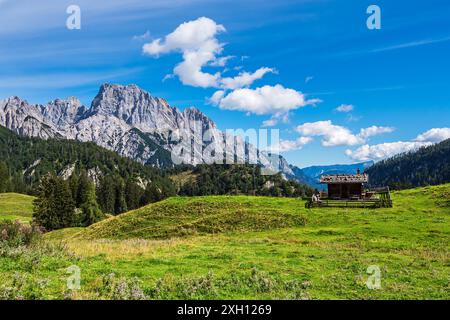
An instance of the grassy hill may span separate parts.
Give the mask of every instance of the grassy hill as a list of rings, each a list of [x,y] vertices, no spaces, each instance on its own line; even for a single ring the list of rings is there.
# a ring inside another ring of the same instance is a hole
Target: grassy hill
[[[26,195],[14,193],[4,193],[0,195],[0,220],[19,220],[25,222],[31,221],[32,214],[33,208],[33,203],[34,197]]]
[[[128,298],[171,299],[428,299],[450,299],[449,281],[450,267],[450,184],[394,192],[394,208],[370,209],[355,209],[335,208],[305,209],[302,200],[282,198],[230,196],[224,197],[173,198],[101,222],[86,229],[61,230],[46,235],[46,243],[57,247],[62,239],[66,249],[44,249],[32,254],[3,256],[0,265],[0,283],[11,286],[14,273],[27,280],[31,288],[48,282],[38,290],[21,291],[26,297],[27,291],[38,295],[33,298],[124,299]],[[66,289],[66,267],[77,264],[82,270],[82,289],[69,294]],[[372,290],[367,287],[369,265],[380,269],[381,288]]]
[[[208,196],[204,197],[181,197],[171,198],[103,221],[89,227],[83,232],[79,234],[79,238],[90,239],[97,239],[101,238],[118,239],[140,238],[145,239],[165,239],[182,236],[212,234],[227,232],[237,232],[258,231],[272,229],[303,226],[306,222],[306,218],[298,212],[299,201],[295,199],[281,199],[265,197],[230,196]]]

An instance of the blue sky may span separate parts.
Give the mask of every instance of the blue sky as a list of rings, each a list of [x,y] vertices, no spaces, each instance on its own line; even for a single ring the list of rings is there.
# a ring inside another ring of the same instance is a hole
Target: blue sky
[[[0,98],[17,95],[33,103],[44,103],[55,98],[76,96],[88,106],[103,82],[126,84],[135,83],[155,95],[165,98],[170,104],[182,108],[196,106],[215,121],[221,129],[236,128],[260,128],[265,121],[272,119],[284,142],[286,160],[301,167],[319,164],[350,163],[370,159],[378,160],[391,155],[450,137],[450,18],[450,2],[443,0],[414,1],[312,0],[257,1],[253,0],[228,1],[194,0],[116,1],[0,0]],[[225,89],[220,84],[202,87],[181,79],[179,74],[163,81],[183,59],[180,48],[171,48],[164,38],[184,22],[195,21],[204,16],[218,28],[211,38],[219,44],[221,50],[214,58],[233,56],[223,67],[210,66],[211,60],[201,70],[209,74],[221,73],[220,79],[232,78],[245,71],[250,74],[261,68],[273,68],[260,78],[243,87]],[[279,94],[275,105],[283,110],[259,104],[252,107],[238,93],[261,94],[258,88],[268,87],[267,95]],[[81,30],[66,29],[67,8],[71,3],[81,7]],[[381,8],[381,30],[368,30],[366,8],[374,3]],[[289,106],[280,102],[287,90],[305,100]],[[144,55],[142,47],[160,38],[164,47]],[[208,101],[214,93],[223,90],[225,96],[215,104]],[[282,92],[273,92],[277,84],[283,88]]]

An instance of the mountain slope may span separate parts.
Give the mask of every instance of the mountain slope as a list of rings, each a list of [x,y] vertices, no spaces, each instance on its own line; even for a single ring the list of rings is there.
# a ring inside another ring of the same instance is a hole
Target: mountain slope
[[[417,151],[399,155],[392,158],[381,161],[366,170],[369,175],[369,181],[372,186],[389,186],[393,188],[401,189],[422,186],[443,184],[450,182],[450,139],[437,144],[427,147],[422,148]]]
[[[96,181],[105,175],[118,176],[124,179],[134,177],[145,187],[145,182],[163,183],[170,184],[170,180],[162,175],[160,170],[144,165],[127,158],[119,156],[114,152],[107,150],[92,143],[84,143],[70,140],[52,139],[42,140],[42,139],[22,137],[5,128],[0,126],[0,161],[6,164],[13,182],[18,191],[27,192],[38,182],[42,176],[49,172],[68,178],[73,173],[85,169],[92,180]]]
[[[290,180],[286,180],[281,174],[271,175],[263,175],[260,167],[253,165],[198,165],[193,168],[177,168],[169,171],[174,174],[171,177],[178,188],[178,194],[190,196],[219,195],[229,194],[230,195],[250,195],[300,197],[312,194],[313,191],[307,186]]]
[[[135,85],[124,86],[120,85],[103,84],[93,101],[90,108],[86,108],[74,97],[64,100],[55,100],[45,105],[33,105],[15,96],[0,102],[0,124],[21,135],[45,139],[54,138],[62,138],[93,143],[145,164],[161,167],[169,167],[174,164],[185,164],[213,163],[216,156],[222,160],[232,157],[238,160],[258,159],[258,163],[276,171],[279,166],[269,156],[239,137],[219,131],[214,122],[196,108],[188,108],[182,111],[170,106],[164,99],[154,97]],[[288,166],[282,165],[285,174],[293,174]],[[241,153],[235,152],[242,149]],[[203,139],[206,135],[209,139]]]

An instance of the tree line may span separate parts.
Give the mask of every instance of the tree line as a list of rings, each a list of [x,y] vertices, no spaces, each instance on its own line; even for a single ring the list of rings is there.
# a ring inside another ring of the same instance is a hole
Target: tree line
[[[41,180],[36,193],[36,198],[34,202],[33,221],[47,230],[52,230],[70,227],[85,227],[102,220],[107,214],[116,215],[163,199],[174,194],[171,186],[160,186],[150,183],[144,188],[130,179],[125,181],[120,177],[104,176],[96,186],[85,171],[71,175],[67,180],[50,173],[44,176]]]
[[[450,139],[437,144],[422,148],[414,152],[404,153],[385,160],[381,161],[365,170],[369,175],[369,181],[371,186],[388,186],[393,189],[405,189],[422,186],[443,184],[450,182]]]
[[[307,196],[312,194],[313,190],[307,186],[294,181],[285,179],[281,173],[270,175],[263,175],[261,171],[261,167],[257,165],[238,165],[216,164],[214,165],[198,165],[194,167],[180,167],[170,170],[170,171],[175,178],[184,172],[189,172],[192,178],[184,183],[178,183],[178,194],[188,196],[221,195],[239,195],[272,196],[297,197]]]

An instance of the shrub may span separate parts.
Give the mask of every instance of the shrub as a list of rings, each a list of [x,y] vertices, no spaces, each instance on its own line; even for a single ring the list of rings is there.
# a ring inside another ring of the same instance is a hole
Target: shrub
[[[103,275],[101,288],[96,288],[100,299],[125,300],[144,300],[147,298],[143,291],[140,287],[139,281],[134,278],[130,280],[123,278],[117,278],[114,273]]]
[[[0,221],[0,244],[15,248],[22,246],[27,246],[31,245],[40,239],[42,233],[42,229],[35,225],[28,225],[24,224],[19,221]]]

